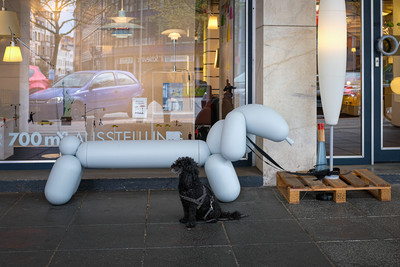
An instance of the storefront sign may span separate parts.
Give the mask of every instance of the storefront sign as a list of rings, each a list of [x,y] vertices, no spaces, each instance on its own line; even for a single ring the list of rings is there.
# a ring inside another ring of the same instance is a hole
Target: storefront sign
[[[158,131],[152,131],[151,135],[149,131],[110,131],[106,132],[100,131],[98,132],[93,132],[91,136],[91,140],[96,141],[117,140],[115,141],[130,140],[167,140],[166,136],[181,136],[183,133],[174,131],[172,132],[167,131],[165,137]],[[52,136],[44,135],[38,132],[29,133],[25,132],[20,133],[9,133],[11,140],[8,145],[9,147],[17,145],[22,146],[59,146],[60,142],[62,138],[69,135],[71,133],[65,132],[57,132],[57,134]],[[71,134],[77,136],[81,142],[88,141],[88,137],[89,137],[87,132],[80,132]]]

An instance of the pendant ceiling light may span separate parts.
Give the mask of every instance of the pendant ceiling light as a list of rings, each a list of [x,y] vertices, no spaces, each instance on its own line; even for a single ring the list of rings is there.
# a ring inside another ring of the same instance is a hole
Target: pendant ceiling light
[[[109,18],[115,22],[113,22],[105,25],[101,27],[102,29],[111,30],[112,30],[112,36],[116,37],[117,38],[126,38],[133,35],[133,29],[143,29],[143,27],[137,24],[131,23],[130,21],[136,18],[132,17],[127,17],[126,14],[125,10],[123,8],[123,0],[121,0],[121,9],[118,13],[118,17],[111,17]]]
[[[181,34],[186,34],[186,31],[185,31],[181,29],[169,29],[164,31],[160,34],[164,35],[168,35],[168,36],[173,42],[173,48],[174,66],[173,70],[175,73],[176,69],[176,40],[178,40],[181,36]]]
[[[3,5],[0,12],[0,36],[9,36],[11,35],[10,28],[16,37],[20,37],[20,27],[17,16],[16,12],[8,11],[5,8],[4,4],[4,0],[3,1]]]
[[[6,62],[22,62],[23,59],[22,58],[21,51],[19,46],[15,46],[15,42],[13,41],[11,41],[10,46],[7,46],[4,54],[3,61]]]

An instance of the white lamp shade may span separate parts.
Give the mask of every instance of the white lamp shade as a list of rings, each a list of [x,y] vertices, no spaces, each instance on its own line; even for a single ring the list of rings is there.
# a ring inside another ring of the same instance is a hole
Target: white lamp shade
[[[345,82],[346,66],[346,44],[347,36],[346,9],[344,0],[321,0],[319,10],[318,33],[318,60],[319,82],[321,99],[325,121],[329,125],[336,125],[339,118],[342,101]]]
[[[177,40],[182,36],[178,33],[174,32],[172,33],[171,33],[167,36],[172,40]]]
[[[16,12],[1,10],[0,13],[0,36],[11,36],[11,33],[9,27],[10,27],[15,37],[20,37],[20,27],[17,16]]]
[[[186,34],[186,31],[185,31],[181,29],[169,29],[164,31],[160,34],[164,35],[168,35],[169,38],[171,38],[171,40],[176,40],[182,36],[182,35]]]
[[[6,47],[6,48],[3,59],[4,62],[22,62],[22,57],[20,47],[12,45]]]

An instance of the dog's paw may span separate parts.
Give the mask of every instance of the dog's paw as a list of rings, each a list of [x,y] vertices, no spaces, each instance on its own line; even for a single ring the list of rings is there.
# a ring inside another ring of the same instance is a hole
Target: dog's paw
[[[186,225],[187,228],[194,228],[196,224],[194,223],[196,222],[187,222]]]
[[[179,222],[184,224],[187,223],[187,219],[185,218],[181,218],[179,221]]]

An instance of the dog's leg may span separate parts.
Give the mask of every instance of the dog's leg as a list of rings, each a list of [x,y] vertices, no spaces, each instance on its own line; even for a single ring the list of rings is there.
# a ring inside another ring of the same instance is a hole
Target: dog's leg
[[[183,214],[183,218],[178,221],[182,223],[187,223],[189,215],[189,206],[186,202],[185,204],[182,200]]]
[[[188,220],[186,224],[186,225],[188,228],[192,228],[195,227],[196,223],[196,215],[197,209],[196,205],[191,203],[188,208]]]

